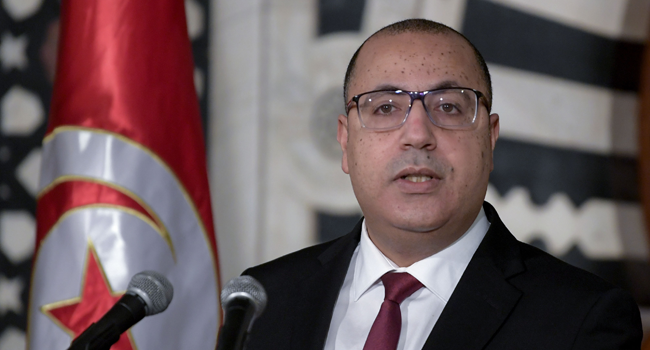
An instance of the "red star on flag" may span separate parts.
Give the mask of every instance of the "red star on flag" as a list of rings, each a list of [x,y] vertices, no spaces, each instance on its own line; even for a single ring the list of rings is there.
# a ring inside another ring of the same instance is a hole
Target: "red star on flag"
[[[47,315],[56,323],[75,338],[79,336],[86,329],[93,323],[98,321],[120,298],[124,293],[117,293],[113,292],[105,276],[104,270],[99,262],[92,245],[88,250],[86,267],[81,296],[67,300],[43,306],[42,310]],[[111,348],[111,350],[133,350],[136,348],[130,335],[130,331],[126,331]]]

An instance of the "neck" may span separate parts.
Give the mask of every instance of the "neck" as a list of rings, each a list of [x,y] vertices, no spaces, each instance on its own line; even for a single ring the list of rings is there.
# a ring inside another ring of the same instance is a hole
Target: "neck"
[[[457,240],[469,229],[476,218],[476,214],[471,220],[465,220],[459,223],[446,223],[440,227],[429,231],[423,231],[407,230],[395,227],[378,225],[366,219],[366,226],[369,237],[373,243],[383,254],[400,267],[407,267],[417,262],[435,254],[445,249]]]

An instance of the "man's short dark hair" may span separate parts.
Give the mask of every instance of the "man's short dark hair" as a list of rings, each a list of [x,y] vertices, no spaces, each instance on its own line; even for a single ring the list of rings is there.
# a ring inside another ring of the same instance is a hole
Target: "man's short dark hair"
[[[474,52],[478,64],[481,69],[484,81],[487,87],[488,113],[492,104],[492,87],[490,74],[486,62],[476,47],[462,34],[452,28],[440,23],[425,19],[407,19],[384,27],[373,34],[368,38],[364,42],[353,55],[347,68],[344,83],[344,103],[348,103],[348,93],[350,81],[354,73],[357,58],[362,48],[369,39],[379,35],[396,35],[404,33],[417,33],[440,34],[455,34],[464,39]]]

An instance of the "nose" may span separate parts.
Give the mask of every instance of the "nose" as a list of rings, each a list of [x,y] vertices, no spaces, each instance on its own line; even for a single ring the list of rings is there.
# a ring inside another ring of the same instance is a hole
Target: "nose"
[[[436,148],[437,144],[434,132],[434,128],[438,128],[430,121],[421,100],[415,100],[404,124],[401,128],[401,146],[406,149],[408,148],[432,150]]]

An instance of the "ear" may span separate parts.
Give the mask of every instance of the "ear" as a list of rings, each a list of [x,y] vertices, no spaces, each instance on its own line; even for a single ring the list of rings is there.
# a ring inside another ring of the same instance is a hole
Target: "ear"
[[[490,122],[489,128],[490,134],[490,138],[492,152],[495,148],[496,142],[499,136],[499,115],[495,113],[496,114],[491,114],[489,118]]]
[[[337,139],[341,147],[342,151],[342,170],[347,174],[349,174],[348,161],[347,153],[348,133],[348,117],[342,114],[338,116],[338,120]]]
[[[490,124],[489,125],[489,132],[491,147],[492,152],[494,151],[498,137],[499,137],[499,128],[500,130],[499,121],[499,115],[495,113],[490,115],[489,120]],[[491,169],[492,171],[494,166],[492,162]]]

